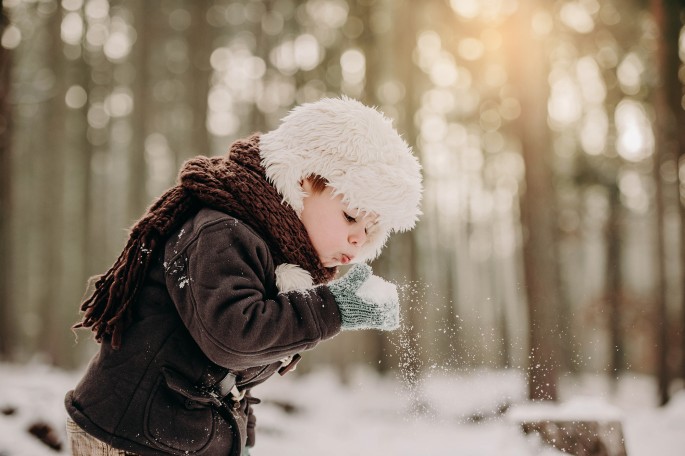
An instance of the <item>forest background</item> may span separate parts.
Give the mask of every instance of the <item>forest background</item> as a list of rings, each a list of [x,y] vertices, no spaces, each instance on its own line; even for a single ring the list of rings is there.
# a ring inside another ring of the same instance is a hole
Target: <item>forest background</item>
[[[413,147],[424,168],[425,189],[422,221],[412,233],[395,236],[374,266],[377,273],[401,284],[404,325],[397,333],[361,332],[345,333],[305,356],[301,371],[332,364],[344,379],[350,367],[362,363],[384,372],[401,370],[410,382],[435,369],[448,371],[481,367],[521,369],[527,373],[531,399],[556,399],[559,378],[585,373],[602,373],[612,380],[635,373],[654,376],[661,404],[685,384],[685,207],[685,150],[683,2],[673,0],[202,0],[6,0],[1,2],[0,93],[0,360],[21,363],[36,360],[69,369],[83,366],[96,347],[83,332],[77,345],[71,331],[88,277],[105,272],[121,250],[129,228],[155,197],[174,184],[178,167],[192,155],[222,155],[234,139],[273,128],[292,106],[327,96],[348,95],[383,110]]]

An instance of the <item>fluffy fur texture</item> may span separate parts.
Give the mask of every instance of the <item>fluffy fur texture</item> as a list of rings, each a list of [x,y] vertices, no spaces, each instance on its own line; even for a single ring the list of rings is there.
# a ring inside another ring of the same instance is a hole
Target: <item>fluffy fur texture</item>
[[[294,108],[283,120],[278,128],[260,137],[260,153],[267,177],[290,206],[299,214],[302,210],[304,194],[300,182],[311,175],[318,175],[328,180],[336,195],[341,193],[344,202],[359,212],[374,212],[380,219],[370,230],[367,242],[355,261],[367,261],[377,257],[391,232],[410,230],[419,218],[422,189],[421,168],[411,149],[395,130],[390,120],[378,111],[350,98],[344,97],[323,99]]]
[[[293,264],[284,263],[276,267],[275,271],[276,277],[276,284],[280,293],[283,293],[294,290],[310,288],[315,284],[310,273],[298,266]]]

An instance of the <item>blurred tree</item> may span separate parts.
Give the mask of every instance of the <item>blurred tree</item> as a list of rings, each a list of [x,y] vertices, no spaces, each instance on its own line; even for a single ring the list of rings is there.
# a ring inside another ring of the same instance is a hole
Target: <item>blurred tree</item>
[[[62,344],[67,342],[64,366],[78,366],[81,362],[85,343],[73,348],[72,336],[65,330],[79,319],[79,303],[86,289],[85,279],[96,271],[95,266],[99,262],[88,252],[92,241],[91,230],[91,204],[92,174],[91,163],[92,151],[88,136],[88,94],[92,85],[90,68],[84,57],[85,49],[81,42],[71,43],[62,40],[62,53],[66,61],[66,69],[63,75],[65,92],[58,99],[67,106],[63,123],[64,135],[64,157],[65,163],[64,178],[63,237],[60,246],[62,278],[62,291],[58,306],[63,308],[65,325],[61,334]],[[63,11],[62,22],[70,13],[82,20],[84,14],[84,5],[73,11]]]
[[[64,302],[63,276],[64,272],[61,255],[62,250],[56,247],[62,245],[67,224],[78,224],[79,220],[69,221],[64,220],[65,206],[65,124],[66,112],[65,95],[67,90],[65,77],[67,62],[63,54],[63,42],[60,37],[62,20],[61,8],[53,3],[53,7],[45,12],[47,19],[46,35],[47,45],[46,74],[50,75],[49,91],[41,106],[42,121],[45,128],[36,140],[36,147],[32,154],[37,166],[36,170],[39,177],[31,191],[37,224],[35,241],[38,246],[35,263],[33,273],[42,279],[35,282],[37,303],[37,312],[41,317],[41,323],[38,329],[42,335],[37,341],[37,349],[46,355],[48,360],[56,365],[67,365],[66,360],[69,356],[68,340],[63,337],[64,329],[69,327],[70,321],[65,317],[68,307],[55,305],[55,302]],[[44,194],[52,194],[53,198],[35,198]]]
[[[266,33],[262,18],[270,17],[273,13],[274,4],[274,0],[263,0],[258,2],[253,2],[250,6],[253,11],[248,18],[248,26],[251,34],[254,38],[254,44],[253,55],[258,58],[263,62],[267,62],[272,44],[270,35]],[[255,96],[253,102],[250,107],[249,121],[246,123],[249,125],[250,133],[267,131],[267,123],[264,111],[260,107],[259,101],[264,96],[264,87],[267,85],[264,77],[256,84],[259,88],[255,90]]]
[[[139,1],[134,0],[124,3],[130,9],[133,22],[131,26],[135,31],[136,39],[131,50],[131,58],[132,64],[129,68],[133,100],[133,109],[131,115],[131,123],[132,134],[130,143],[128,147],[128,171],[130,178],[127,188],[128,200],[128,220],[135,220],[141,216],[150,202],[150,196],[147,190],[148,169],[146,161],[145,142],[150,131],[151,115],[151,109],[154,83],[150,77],[150,53],[154,51],[151,42],[154,36],[151,32],[154,22],[160,20],[155,13],[154,5],[149,1]]]
[[[352,46],[360,50],[365,60],[364,90],[362,96],[358,98],[364,103],[371,106],[379,106],[380,102],[378,95],[379,81],[385,76],[383,70],[386,65],[391,65],[389,57],[391,53],[384,52],[385,46],[389,45],[381,34],[373,30],[373,20],[384,13],[380,2],[353,2],[350,7],[346,24],[343,28],[343,33],[347,30]],[[391,348],[388,333],[375,331],[366,334],[365,346],[369,357],[379,360],[379,370],[384,371],[389,369],[389,357],[385,355]],[[378,269],[378,273],[386,276],[391,268],[383,257],[372,266]]]
[[[189,2],[188,8],[191,22],[187,30],[189,38],[190,53],[189,60],[190,65],[188,73],[187,83],[190,87],[188,103],[192,112],[192,123],[190,127],[190,137],[193,150],[190,152],[194,154],[211,155],[210,136],[207,127],[208,98],[211,74],[210,56],[215,35],[215,29],[209,26],[206,17],[206,5],[202,2]]]
[[[683,114],[683,87],[679,77],[681,66],[679,44],[681,35],[683,8],[682,2],[675,0],[651,0],[651,9],[658,28],[657,60],[658,82],[654,92],[655,123],[654,127],[655,139],[654,172],[656,187],[657,224],[659,245],[658,280],[655,294],[657,298],[657,314],[655,322],[657,371],[660,401],[664,405],[669,399],[669,390],[672,374],[669,364],[670,352],[669,339],[671,319],[669,313],[666,291],[668,285],[666,277],[668,248],[665,227],[665,183],[664,170],[668,163],[676,162],[684,153],[683,132],[685,126]],[[681,232],[685,234],[685,217],[681,217]],[[685,291],[681,291],[683,302],[685,304]],[[685,262],[680,266],[685,271]],[[684,235],[680,243],[685,241]],[[682,326],[680,332],[682,338]]]
[[[601,313],[606,316],[609,343],[607,348],[609,364],[608,369],[609,379],[615,384],[619,375],[626,367],[625,358],[626,347],[624,343],[623,330],[624,313],[623,294],[624,278],[623,274],[622,225],[623,219],[622,215],[623,209],[618,181],[621,160],[615,157],[614,147],[610,146],[612,150],[612,157],[600,156],[594,157],[582,152],[576,157],[574,169],[574,185],[581,191],[591,189],[595,187],[602,189],[606,197],[607,210],[606,218],[603,222],[604,233],[603,234],[605,257],[603,276],[604,280],[601,301],[599,308]]]
[[[625,367],[625,349],[622,328],[622,286],[623,282],[622,269],[621,226],[621,207],[619,190],[615,184],[608,187],[608,199],[609,211],[605,229],[606,249],[606,277],[605,298],[608,308],[609,342],[610,362],[609,370],[611,380],[615,382]]]
[[[12,264],[12,259],[10,215],[12,210],[11,206],[12,176],[10,136],[11,131],[10,96],[12,56],[11,52],[3,43],[0,47],[0,272],[0,359],[9,359],[13,351],[16,341],[14,306],[12,305],[10,272]],[[10,23],[2,1],[0,0],[0,36],[3,36]]]
[[[677,154],[678,172],[678,183],[680,231],[680,254],[681,272],[680,283],[685,284],[685,172],[685,90],[682,89],[685,82],[685,77],[679,76],[678,80],[680,84],[680,92],[676,92],[675,96],[679,95],[680,103],[676,108],[676,113],[678,150]],[[685,285],[681,290],[681,301],[680,303],[681,319],[679,327],[681,363],[680,368],[680,376],[685,381]],[[685,23],[685,19],[681,19],[681,27],[679,31],[679,36],[683,36],[683,23]],[[678,50],[679,54],[685,51],[685,45],[681,44]],[[683,67],[682,57],[677,74],[680,75]],[[681,9],[680,17],[682,18],[684,13]],[[679,38],[678,43],[682,43]]]
[[[418,134],[413,114],[417,111],[417,105],[419,97],[415,90],[418,88],[417,71],[413,61],[409,56],[414,53],[421,14],[421,6],[424,2],[416,0],[402,0],[395,2],[395,46],[393,53],[397,56],[407,56],[398,60],[397,74],[405,90],[399,109],[400,115],[397,124],[398,130],[403,132],[404,139],[411,145],[416,145]],[[413,385],[418,379],[425,361],[419,342],[424,314],[424,310],[417,299],[410,299],[404,306],[407,329],[405,344],[406,355],[401,366],[406,379]],[[396,235],[391,244],[394,249],[395,273],[401,276],[407,284],[416,284],[419,278],[416,230],[411,232]]]
[[[523,232],[523,257],[529,321],[529,354],[528,377],[529,399],[534,400],[556,400],[559,363],[558,315],[559,303],[555,238],[555,192],[552,173],[552,146],[548,129],[540,127],[547,124],[547,106],[548,92],[546,80],[547,75],[545,42],[534,35],[531,25],[536,9],[533,1],[519,4],[519,9],[511,17],[511,37],[507,54],[511,56],[512,83],[521,107],[521,114],[517,122],[521,148],[525,165],[525,187],[521,203],[521,220]],[[525,49],[527,58],[519,59],[517,49]]]

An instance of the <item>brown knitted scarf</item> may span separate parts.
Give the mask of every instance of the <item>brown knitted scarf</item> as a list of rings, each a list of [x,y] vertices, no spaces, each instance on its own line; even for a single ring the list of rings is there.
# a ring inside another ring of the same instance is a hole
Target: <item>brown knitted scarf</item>
[[[120,347],[123,332],[131,321],[132,307],[153,260],[163,248],[166,240],[190,217],[204,207],[215,209],[236,217],[248,225],[264,239],[270,249],[276,264],[288,263],[300,266],[311,274],[315,284],[325,283],[335,275],[336,269],[323,267],[303,225],[294,210],[282,202],[282,198],[271,184],[266,180],[264,168],[260,165],[259,146],[259,135],[255,134],[247,139],[234,142],[226,156],[213,158],[197,157],[186,162],[180,171],[178,184],[161,196],[132,228],[125,248],[111,268],[97,280],[93,294],[82,304],[83,318],[74,328],[90,327],[99,342],[106,335],[111,335],[111,343],[114,348]]]

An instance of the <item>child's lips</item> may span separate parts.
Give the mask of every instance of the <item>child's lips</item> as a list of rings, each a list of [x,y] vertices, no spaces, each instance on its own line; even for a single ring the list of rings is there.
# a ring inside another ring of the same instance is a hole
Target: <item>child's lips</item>
[[[352,258],[344,254],[341,257],[340,262],[344,265],[350,263],[352,260]]]

